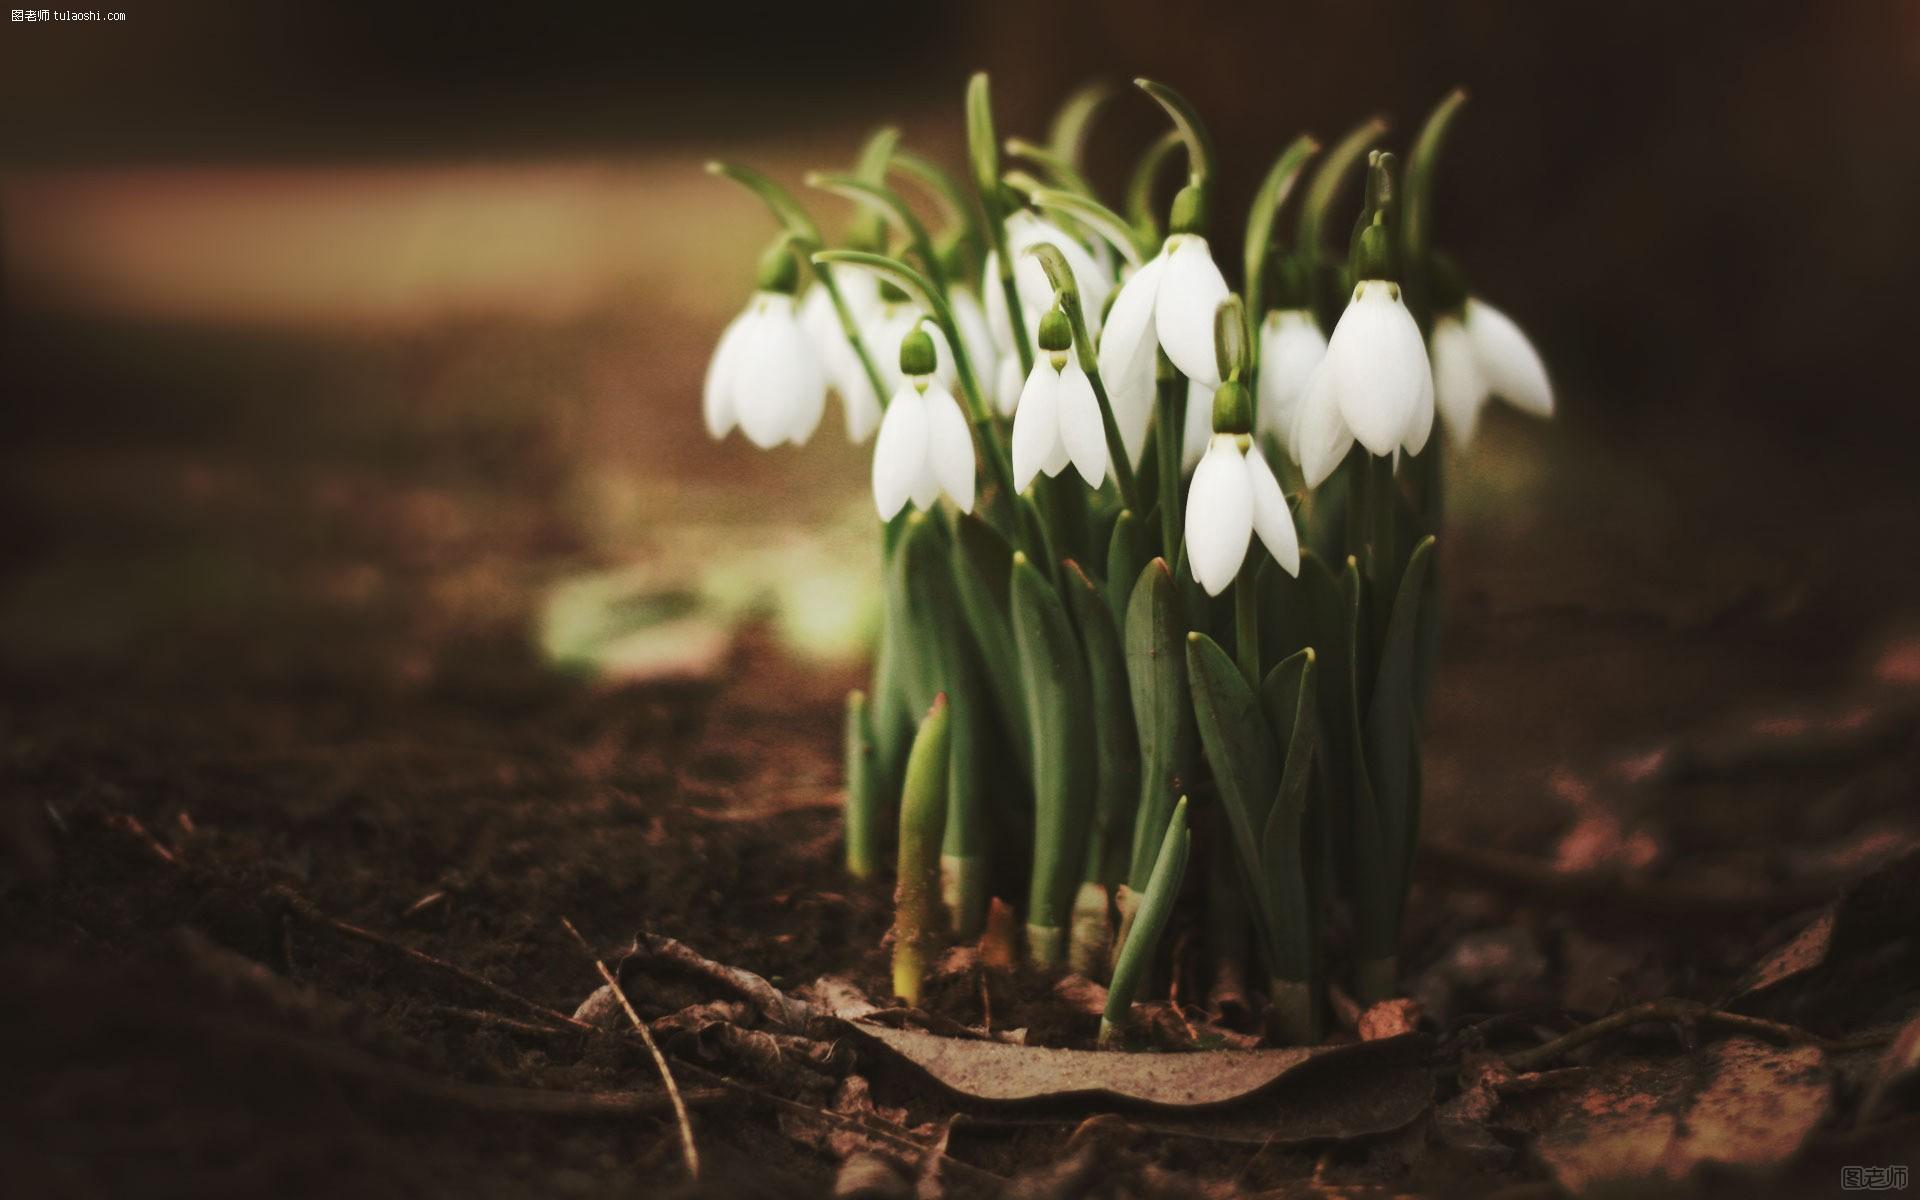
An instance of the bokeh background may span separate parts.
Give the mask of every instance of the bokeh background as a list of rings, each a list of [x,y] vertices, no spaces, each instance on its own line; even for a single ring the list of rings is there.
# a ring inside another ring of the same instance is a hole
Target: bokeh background
[[[1328,138],[1374,112],[1406,131],[1453,85],[1473,96],[1449,148],[1438,228],[1487,296],[1529,327],[1556,374],[1563,412],[1548,427],[1499,418],[1457,479],[1458,612],[1494,621],[1541,611],[1608,613],[1622,642],[1644,621],[1681,630],[1756,607],[1850,634],[1829,654],[1768,655],[1748,640],[1694,665],[1663,651],[1657,701],[1607,643],[1576,654],[1597,705],[1658,720],[1724,699],[1726,654],[1778,687],[1854,667],[1854,638],[1905,620],[1912,436],[1919,429],[1905,288],[1920,240],[1920,5],[1745,3],[836,4],[774,14],[745,5],[635,5],[554,11],[484,0],[449,7],[123,1],[127,22],[0,27],[0,213],[5,214],[0,647],[27,697],[94,680],[144,679],[158,693],[201,685],[214,662],[246,683],[363,677],[391,690],[453,687],[502,654],[599,655],[605,597],[639,592],[668,637],[611,651],[632,669],[712,667],[730,641],[700,613],[774,610],[822,661],[856,661],[870,554],[863,451],[840,444],[832,415],[811,447],[763,454],[701,435],[695,397],[709,346],[745,294],[769,225],[754,201],[699,170],[710,156],[752,162],[796,186],[807,167],[843,165],[875,123],[899,123],[909,143],[957,162],[965,76],[990,69],[1003,133],[1039,133],[1059,99],[1086,79],[1153,75],[1178,84],[1210,118],[1223,152],[1225,212],[1240,210],[1274,151],[1300,129]],[[1112,185],[1161,120],[1145,99],[1123,94],[1094,131],[1093,174]],[[1553,751],[1591,732],[1538,672],[1500,718]],[[1452,645],[1486,654],[1470,624]]]

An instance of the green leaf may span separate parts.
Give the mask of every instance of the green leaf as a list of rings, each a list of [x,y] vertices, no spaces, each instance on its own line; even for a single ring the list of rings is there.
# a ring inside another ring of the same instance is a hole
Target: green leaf
[[[1278,956],[1269,888],[1261,861],[1262,837],[1279,778],[1270,733],[1258,697],[1229,656],[1207,635],[1196,632],[1187,635],[1188,668],[1199,735],[1219,793],[1243,887],[1257,933],[1270,956]]]
[[[1062,104],[1049,127],[1048,145],[1056,155],[1077,167],[1084,161],[1084,149],[1088,131],[1097,114],[1113,96],[1115,89],[1105,81],[1092,81],[1076,89]]]
[[[948,802],[949,740],[948,705],[941,696],[929,709],[914,740],[907,765],[902,804],[898,855],[893,970],[895,993],[917,1004],[938,926],[938,879],[940,850]]]
[[[1125,658],[1118,629],[1100,588],[1070,559],[1065,565],[1065,588],[1088,662],[1094,719],[1096,755],[1096,792],[1083,878],[1106,884],[1123,882],[1126,874],[1134,814],[1140,795],[1140,748],[1133,715]]]
[[[883,185],[851,174],[828,172],[811,172],[806,179],[808,185],[852,201],[898,226],[906,236],[933,287],[945,294],[946,286],[942,265],[933,248],[931,238],[924,225],[899,196]]]
[[[994,125],[989,80],[986,72],[977,72],[970,78],[966,94],[966,124],[970,163],[976,188],[988,213],[990,226],[996,224],[1000,205],[998,193],[1000,178],[999,144]]]
[[[1190,182],[1204,186],[1212,179],[1214,164],[1213,144],[1205,125],[1194,106],[1178,91],[1167,85],[1143,78],[1134,82],[1164,109],[1180,134],[1187,149]]]
[[[1181,796],[1170,812],[1138,906],[1130,923],[1116,962],[1101,1025],[1100,1040],[1103,1045],[1110,1043],[1126,1016],[1172,914],[1182,884],[1191,846],[1191,836],[1187,819],[1187,797]]]
[[[707,173],[731,179],[750,190],[766,204],[778,222],[797,237],[815,245],[821,244],[821,235],[816,223],[787,191],[767,176],[744,166],[716,161],[706,163]]]
[[[1126,194],[1126,214],[1141,244],[1152,251],[1157,251],[1163,239],[1163,230],[1153,202],[1155,186],[1165,165],[1175,150],[1184,144],[1179,130],[1168,130],[1144,150],[1131,173]]]
[[[1456,88],[1435,107],[1422,127],[1409,153],[1400,208],[1399,247],[1406,303],[1424,329],[1430,327],[1432,316],[1428,294],[1428,283],[1432,238],[1435,181],[1439,157],[1452,123],[1468,96],[1464,89]]]
[[[1365,730],[1367,771],[1378,810],[1384,849],[1391,857],[1386,875],[1397,926],[1399,906],[1403,903],[1417,831],[1419,796],[1419,734],[1416,717],[1414,685],[1415,657],[1423,591],[1435,541],[1430,535],[1416,546],[1400,582],[1380,654],[1379,671],[1367,714]]]
[[[1123,509],[1117,514],[1108,538],[1105,575],[1107,599],[1116,629],[1124,630],[1128,604],[1135,584],[1150,558],[1151,527],[1145,524],[1129,509]]]
[[[1093,767],[1093,721],[1086,666],[1066,609],[1052,584],[1024,554],[1015,554],[1012,571],[1011,612],[1034,754],[1033,783],[1036,811],[1035,843],[1028,912],[1030,951],[1046,965],[1053,965],[1064,948],[1064,934],[1077,884],[1091,806]],[[1048,938],[1058,936],[1061,945],[1048,944]]]
[[[952,564],[960,610],[969,629],[1009,740],[1019,757],[1022,774],[1031,774],[1032,751],[1017,653],[1011,625],[1009,593],[1013,550],[999,533],[976,515],[964,514],[956,519]]]
[[[1125,625],[1125,649],[1132,702],[1142,755],[1142,790],[1133,839],[1134,859],[1128,878],[1135,892],[1143,889],[1153,868],[1154,838],[1164,828],[1174,803],[1186,788],[1196,737],[1188,688],[1184,640],[1185,626],[1176,583],[1164,559],[1155,558],[1143,568],[1132,589]]]
[[[871,879],[880,869],[881,819],[886,809],[879,791],[875,768],[875,751],[865,694],[855,689],[847,698],[844,740],[846,791],[844,826],[846,870],[854,879]]]
[[[1262,833],[1260,858],[1272,905],[1277,956],[1272,965],[1275,974],[1288,980],[1310,982],[1315,978],[1317,958],[1319,847],[1310,842],[1308,816],[1318,738],[1318,702],[1315,677],[1316,653],[1310,648],[1301,650],[1274,667],[1262,682],[1261,703],[1277,745],[1284,749],[1283,766],[1277,792]]]
[[[1311,136],[1303,135],[1294,140],[1276,159],[1257,193],[1248,215],[1243,261],[1248,317],[1256,328],[1265,317],[1263,294],[1267,256],[1273,245],[1273,230],[1278,212],[1292,191],[1307,162],[1318,149],[1318,144]]]
[[[1157,248],[1145,246],[1137,230],[1123,218],[1088,195],[1077,192],[1054,188],[1039,188],[1030,193],[1029,198],[1036,208],[1063,216],[1095,232],[1110,244],[1132,266],[1139,267]]]

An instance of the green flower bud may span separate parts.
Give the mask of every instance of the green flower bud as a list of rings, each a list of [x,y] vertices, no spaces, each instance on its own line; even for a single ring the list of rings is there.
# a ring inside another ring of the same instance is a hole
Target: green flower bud
[[[931,336],[922,328],[917,326],[902,339],[899,352],[899,363],[902,373],[910,378],[924,377],[933,374],[937,365],[937,355]]]
[[[1352,240],[1350,266],[1356,280],[1380,279],[1398,282],[1398,265],[1393,233],[1396,198],[1393,172],[1396,159],[1390,152],[1374,151],[1369,154],[1366,200]]]
[[[757,286],[759,290],[791,295],[797,290],[799,273],[797,263],[790,247],[790,239],[783,235],[775,241],[763,255],[759,264]]]
[[[878,290],[878,296],[883,302],[892,304],[907,303],[910,298],[907,292],[889,279],[883,278],[879,281]]]
[[[1038,333],[1038,345],[1044,352],[1061,352],[1071,349],[1073,343],[1071,325],[1064,311],[1057,304],[1042,317]]]
[[[1242,435],[1251,433],[1253,417],[1253,397],[1248,388],[1237,379],[1228,379],[1214,393],[1212,421],[1213,432]]]
[[[1206,191],[1201,185],[1189,183],[1176,195],[1172,205],[1169,224],[1171,234],[1195,234],[1204,235],[1206,231]]]

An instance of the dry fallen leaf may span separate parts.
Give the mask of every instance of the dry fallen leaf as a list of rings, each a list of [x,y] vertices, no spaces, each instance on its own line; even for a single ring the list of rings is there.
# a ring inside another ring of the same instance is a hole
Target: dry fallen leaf
[[[1537,1143],[1536,1152],[1562,1187],[1578,1195],[1605,1184],[1681,1183],[1705,1162],[1750,1170],[1777,1165],[1792,1156],[1827,1115],[1833,1095],[1823,1053],[1816,1047],[1779,1048],[1741,1037],[1716,1044],[1686,1058],[1660,1061],[1632,1060],[1596,1069],[1556,1124]]]
[[[1907,937],[1920,922],[1920,852],[1913,852],[1883,866],[1854,884],[1790,941],[1762,960],[1735,991],[1736,999],[1758,997],[1814,975],[1846,956],[1840,952],[1876,949],[1890,940]]]
[[[1379,1001],[1359,1015],[1357,1025],[1362,1041],[1372,1041],[1414,1033],[1423,1013],[1417,1001],[1405,997]]]

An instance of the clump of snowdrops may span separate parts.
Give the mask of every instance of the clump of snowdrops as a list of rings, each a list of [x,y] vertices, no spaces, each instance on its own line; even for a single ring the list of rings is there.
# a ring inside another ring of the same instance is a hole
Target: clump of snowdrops
[[[1435,578],[1443,437],[1464,448],[1489,397],[1545,417],[1554,403],[1542,361],[1512,320],[1470,293],[1461,268],[1433,245],[1433,187],[1440,150],[1465,95],[1449,95],[1419,128],[1403,167],[1371,120],[1326,148],[1304,135],[1282,148],[1254,199],[1228,282],[1211,140],[1197,112],[1171,87],[1137,81],[1172,123],[1141,155],[1116,209],[1083,176],[1082,148],[1110,89],[1086,88],[1061,108],[1044,143],[997,136],[985,75],[966,94],[969,163],[961,178],[880,130],[848,171],[810,174],[806,184],[857,206],[837,245],[787,189],[742,166],[711,164],[761,197],[779,226],[745,310],[723,331],[704,385],[704,419],[715,438],[737,431],[761,448],[807,441],[837,394],[851,440],[874,438],[871,481],[885,566],[884,621],[870,690],[849,696],[846,717],[846,870],[863,880],[895,870],[894,990],[915,1003],[943,942],[976,939],[1110,984],[1102,1041],[1115,1038],[1140,987],[1171,972],[1161,935],[1177,920],[1199,927],[1215,985],[1263,996],[1269,1031],[1286,1041],[1320,1036],[1334,966],[1363,1001],[1391,996],[1421,808],[1420,726],[1438,631]],[[1343,246],[1326,230],[1357,193],[1359,213]]]

